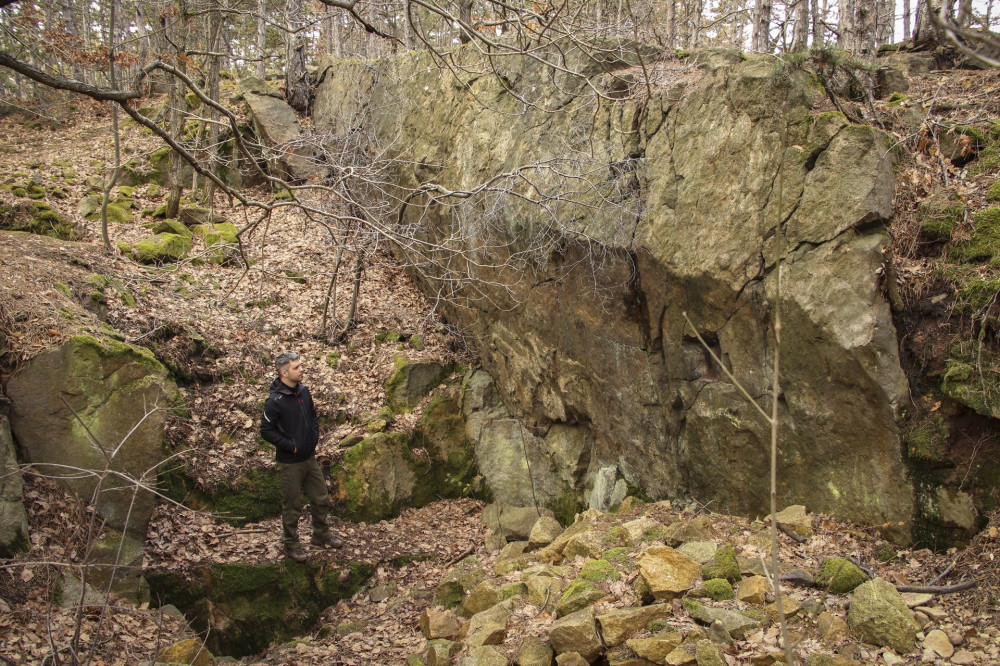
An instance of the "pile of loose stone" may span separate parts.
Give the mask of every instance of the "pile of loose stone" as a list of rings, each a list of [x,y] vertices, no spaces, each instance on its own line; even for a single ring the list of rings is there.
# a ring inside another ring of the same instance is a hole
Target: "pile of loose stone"
[[[483,516],[492,531],[487,544],[495,557],[462,559],[435,590],[433,605],[419,618],[426,645],[407,659],[407,666],[463,665],[573,666],[600,663],[612,666],[752,664],[758,666],[786,663],[766,553],[770,543],[766,524],[728,517],[672,513],[669,503],[642,505],[630,500],[614,515],[588,510],[565,530],[552,516],[531,508],[488,506]],[[799,546],[813,537],[813,516],[797,505],[777,514],[786,532],[779,567],[783,581],[781,601],[795,655],[809,666],[846,666],[871,663],[986,663],[984,653],[955,648],[964,637],[934,627],[947,615],[928,594],[901,594],[889,581],[871,577],[847,557],[824,557],[817,562],[814,550]]]

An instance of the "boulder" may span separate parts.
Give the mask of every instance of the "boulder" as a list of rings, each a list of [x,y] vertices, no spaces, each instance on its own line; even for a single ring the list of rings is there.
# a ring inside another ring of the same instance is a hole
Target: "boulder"
[[[529,602],[543,609],[554,611],[555,605],[561,597],[564,583],[562,578],[548,576],[535,573],[529,574],[525,572],[522,576],[522,580],[527,588]]]
[[[873,645],[888,647],[900,654],[907,654],[913,649],[916,634],[919,629],[912,613],[899,593],[893,585],[877,577],[855,588],[848,614],[848,623],[851,634],[860,640]]]
[[[471,616],[465,642],[468,647],[477,647],[485,645],[499,645],[505,640],[507,633],[507,628],[511,615],[510,610],[500,603],[491,608]]]
[[[562,554],[566,559],[571,560],[577,557],[581,557],[591,559],[599,559],[607,547],[606,539],[604,534],[596,530],[587,530],[573,536],[567,540],[563,549]]]
[[[727,662],[721,650],[716,644],[709,640],[703,639],[696,643],[695,657],[697,666],[727,666]]]
[[[588,607],[584,609],[558,619],[549,627],[548,634],[551,645],[557,655],[569,652],[577,652],[591,664],[600,656],[604,648],[598,633],[592,608]]]
[[[642,552],[637,559],[640,574],[647,584],[655,599],[671,599],[682,595],[692,587],[701,574],[701,567],[694,561],[670,547],[662,546],[653,546]]]
[[[823,643],[830,646],[834,646],[839,644],[849,636],[849,629],[847,623],[842,619],[828,612],[822,612],[817,618],[817,630]]]
[[[462,648],[462,644],[458,642],[445,639],[433,639],[428,641],[423,650],[420,652],[419,657],[425,666],[451,666],[453,662],[453,658]]]
[[[456,616],[453,612],[432,607],[424,610],[420,615],[419,624],[422,634],[429,640],[442,638],[447,639],[455,639],[459,634],[462,628],[462,620]]]
[[[734,548],[732,544],[727,544],[713,555],[712,560],[701,567],[701,573],[704,579],[723,578],[727,580],[731,583],[737,582],[741,577],[741,569]]]
[[[683,641],[683,635],[676,631],[662,632],[648,638],[627,639],[626,644],[641,657],[657,664],[662,664],[668,654],[677,649]]]
[[[154,505],[154,496],[135,484],[155,484],[157,466],[162,460],[162,441],[167,409],[179,393],[164,368],[148,350],[112,340],[103,341],[87,336],[74,336],[60,347],[37,355],[8,382],[7,393],[12,403],[11,426],[27,462],[89,502],[98,486],[98,475],[108,470],[134,480],[133,485],[118,476],[103,485],[96,499],[96,510],[112,527],[143,536]]]
[[[739,601],[753,605],[760,605],[764,603],[771,590],[771,586],[766,578],[762,576],[751,576],[751,577],[741,580],[737,586],[736,597]]]
[[[666,528],[663,524],[647,516],[643,516],[621,524],[623,529],[628,538],[629,545],[635,545],[645,541],[657,539],[662,537]]]
[[[156,657],[156,663],[183,664],[193,666],[210,666],[215,660],[213,655],[198,638],[189,638],[177,642],[159,652]]]
[[[136,243],[131,249],[132,256],[140,263],[149,264],[160,264],[176,262],[185,258],[192,247],[192,241],[191,234],[157,233]]]
[[[497,649],[489,645],[471,648],[465,657],[459,662],[460,666],[508,666],[508,659]]]
[[[469,556],[458,563],[442,580],[435,589],[433,597],[433,604],[448,609],[458,607],[467,595],[486,577],[485,571],[481,568],[478,560],[473,556]]]
[[[802,537],[810,537],[814,534],[812,517],[808,513],[805,506],[801,505],[792,505],[780,511],[776,514],[776,518],[779,524],[783,525],[795,533]]]
[[[542,509],[531,506],[512,506],[501,503],[494,503],[487,506],[482,513],[482,518],[487,527],[502,536],[509,541],[525,541],[529,539],[531,531],[535,524],[542,517],[552,518],[552,512],[546,509]]]
[[[514,662],[517,666],[551,666],[554,656],[554,652],[550,645],[540,637],[534,636],[527,636],[524,639],[515,657]]]
[[[563,617],[574,613],[595,603],[606,596],[605,592],[597,587],[592,583],[582,578],[577,578],[568,585],[556,604],[556,617]]]
[[[500,589],[489,580],[484,580],[471,590],[462,602],[461,607],[466,616],[471,617],[491,608],[497,604],[502,600],[502,594]]]
[[[411,440],[404,433],[376,433],[345,451],[343,460],[332,467],[331,476],[336,480],[335,487],[336,498],[343,503],[345,515],[353,520],[373,522],[395,516],[405,506],[423,506],[442,497],[461,497],[465,481],[475,470],[470,466],[471,454],[463,439],[452,449],[429,437],[421,436],[420,443],[427,455],[418,455]]]
[[[443,381],[452,370],[451,366],[431,361],[408,362],[403,356],[397,356],[395,360],[395,371],[385,383],[387,405],[396,412],[409,411]]]
[[[713,541],[690,541],[677,547],[677,551],[686,555],[699,564],[704,565],[713,560],[718,549],[717,544]]]
[[[832,557],[823,561],[815,577],[816,585],[836,594],[843,594],[851,591],[869,579],[867,575],[856,565],[844,558]]]
[[[711,625],[718,620],[730,635],[737,640],[742,640],[750,630],[759,628],[764,624],[761,620],[735,610],[711,607],[700,603],[685,600],[684,605],[692,619],[707,625]]]
[[[651,622],[658,620],[664,620],[672,615],[673,610],[671,604],[653,604],[648,606],[612,610],[597,617],[604,643],[609,647],[616,646],[624,642],[634,634],[647,630]]]
[[[529,549],[532,550],[551,544],[563,531],[562,525],[554,518],[550,516],[543,516],[538,518],[532,528],[528,537]]]
[[[627,495],[627,484],[624,478],[619,478],[617,466],[608,466],[599,469],[594,479],[594,486],[589,498],[589,508],[604,512],[612,511],[618,508]]]
[[[23,479],[17,461],[15,448],[6,411],[0,411],[0,557],[12,557],[15,553],[28,549],[30,545],[27,514],[22,501]]]
[[[318,172],[312,148],[307,144],[307,138],[300,125],[293,109],[282,99],[268,94],[258,94],[259,86],[244,79],[243,95],[256,132],[264,147],[264,156],[272,166],[273,174],[290,181],[302,181],[307,180]]]
[[[573,651],[560,654],[556,656],[556,666],[588,666],[589,662],[578,652]]]

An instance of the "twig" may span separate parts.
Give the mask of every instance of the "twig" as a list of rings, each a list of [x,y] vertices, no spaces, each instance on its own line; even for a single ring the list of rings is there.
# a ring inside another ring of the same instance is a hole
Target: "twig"
[[[470,546],[459,554],[448,561],[445,564],[446,567],[451,566],[455,564],[469,555],[473,553],[476,545],[474,541]]]
[[[927,585],[934,585],[948,575],[953,569],[957,562],[958,557],[950,563],[946,569],[937,576],[927,583]]]
[[[807,537],[803,537],[797,534],[785,525],[785,524],[778,522],[777,525],[778,530],[791,538],[799,544],[804,543],[809,539]]]
[[[971,589],[978,586],[978,581],[972,580],[952,585],[946,586],[924,585],[913,586],[909,585],[897,585],[896,588],[898,592],[907,592],[937,594],[949,594]]]

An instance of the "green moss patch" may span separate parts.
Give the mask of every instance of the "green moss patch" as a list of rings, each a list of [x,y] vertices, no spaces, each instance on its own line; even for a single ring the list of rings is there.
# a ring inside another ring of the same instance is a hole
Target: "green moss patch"
[[[704,587],[712,599],[717,601],[730,600],[735,597],[734,590],[730,582],[724,578],[714,578],[704,581]]]
[[[255,564],[219,564],[183,572],[157,571],[145,572],[153,598],[174,605],[181,610],[201,634],[207,636],[207,645],[213,653],[240,657],[260,652],[272,643],[285,641],[309,632],[323,611],[341,599],[350,597],[372,574],[372,566],[362,563],[351,563],[346,566],[333,566],[327,561],[298,564],[286,560],[279,563]]]
[[[965,204],[953,194],[943,192],[939,192],[921,204],[919,211],[920,217],[920,233],[923,240],[930,242],[944,241],[949,240],[956,226],[964,219],[965,211]]]
[[[132,249],[132,253],[135,259],[141,263],[154,264],[168,263],[178,261],[186,257],[192,246],[191,237],[172,233],[161,233],[138,243]]]
[[[211,494],[215,512],[232,525],[240,526],[280,515],[281,501],[280,479],[276,470],[272,468],[256,468],[229,484],[222,484],[213,489]]]
[[[942,380],[942,391],[952,399],[972,409],[978,414],[994,418],[1000,418],[1000,368],[996,354],[985,347],[981,349],[974,340],[953,344],[949,349]]]
[[[173,219],[165,219],[152,226],[151,231],[155,234],[161,234],[166,233],[175,234],[192,238],[193,234],[184,224],[177,220]]]
[[[731,543],[727,543],[726,545],[716,551],[712,561],[706,564],[702,568],[702,575],[704,579],[722,578],[732,583],[741,580],[741,574],[735,550]]]
[[[587,561],[583,566],[580,573],[580,577],[586,580],[593,582],[616,580],[621,577],[621,573],[607,560],[602,559]]]
[[[853,590],[863,583],[867,582],[868,578],[860,568],[845,558],[832,557],[825,560],[821,565],[815,577],[816,582],[818,586],[837,594],[844,594]]]
[[[996,258],[1000,251],[1000,207],[992,207],[979,211],[973,215],[974,226],[969,241],[953,244],[949,257],[962,262],[987,262],[993,267],[1000,267],[1000,261]]]
[[[933,413],[913,424],[904,436],[903,440],[907,447],[907,457],[920,463],[933,465],[947,461],[947,444],[949,433],[947,424],[940,413]]]

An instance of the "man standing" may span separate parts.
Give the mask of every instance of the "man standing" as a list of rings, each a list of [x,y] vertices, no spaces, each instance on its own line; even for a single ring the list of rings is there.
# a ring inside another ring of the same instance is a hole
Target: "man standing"
[[[282,508],[283,542],[286,556],[297,562],[305,562],[307,557],[300,544],[298,534],[298,522],[302,512],[302,491],[310,501],[313,527],[312,544],[317,546],[339,548],[342,542],[331,534],[328,520],[331,507],[325,481],[319,464],[314,455],[318,442],[318,418],[312,398],[306,386],[301,383],[305,373],[299,355],[293,352],[284,352],[274,360],[278,375],[272,383],[269,396],[265,403],[260,430],[262,437],[276,447],[276,462],[282,488]]]

